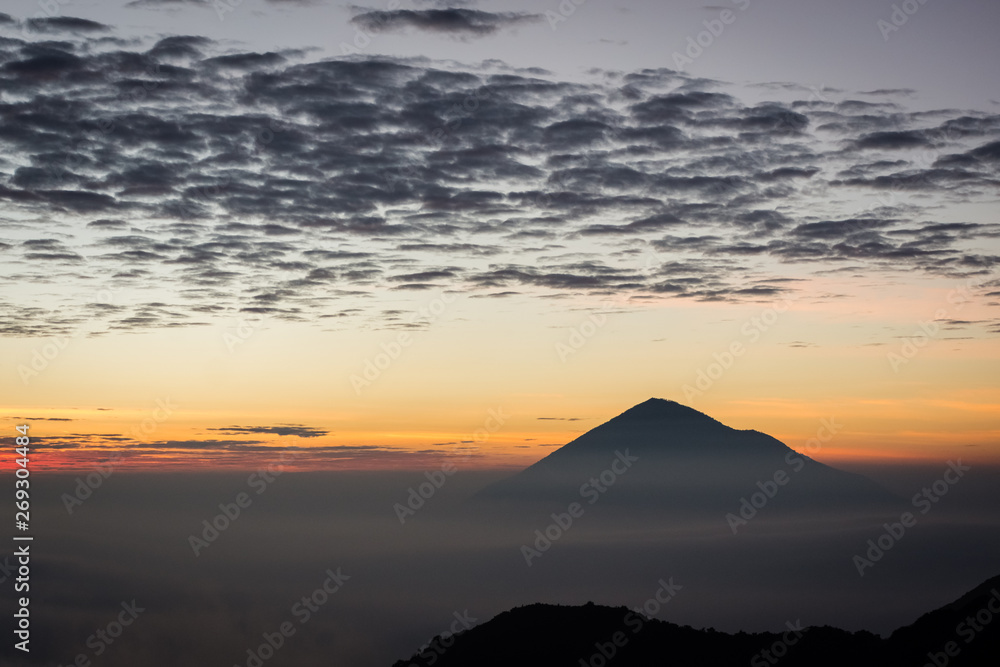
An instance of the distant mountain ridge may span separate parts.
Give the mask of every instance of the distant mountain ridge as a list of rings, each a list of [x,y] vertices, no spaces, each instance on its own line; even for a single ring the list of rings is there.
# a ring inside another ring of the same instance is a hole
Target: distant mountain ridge
[[[692,408],[668,400],[651,398],[585,433],[514,476],[495,483],[477,494],[477,502],[509,503],[555,501],[574,497],[581,484],[611,465],[616,456],[626,451],[637,462],[617,482],[613,493],[606,494],[607,502],[652,510],[732,511],[742,499],[762,490],[776,490],[773,505],[788,510],[830,510],[885,507],[900,500],[868,478],[832,468],[790,448],[773,437],[754,430],[738,430]],[[816,426],[833,438],[838,426],[832,422]]]
[[[766,667],[772,665],[789,667],[995,667],[1000,656],[1000,575],[988,580],[954,602],[929,613],[885,639],[865,631],[854,633],[830,627],[804,627],[792,621],[781,632],[728,634],[709,629],[700,630],[646,617],[625,607],[532,604],[501,613],[492,620],[448,638],[435,637],[425,649],[406,660],[397,661],[392,667],[457,666],[497,667],[515,665],[526,667],[660,667],[664,665],[720,667]]]

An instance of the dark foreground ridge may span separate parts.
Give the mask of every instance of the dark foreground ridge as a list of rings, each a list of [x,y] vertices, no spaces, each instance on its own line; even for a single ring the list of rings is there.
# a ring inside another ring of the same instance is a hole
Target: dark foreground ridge
[[[495,667],[515,665],[522,667],[639,667],[672,665],[710,667],[767,667],[773,665],[792,667],[996,667],[1000,653],[1000,576],[990,579],[952,603],[927,614],[884,639],[866,631],[852,633],[832,627],[801,627],[793,620],[781,632],[728,634],[709,629],[700,630],[646,617],[626,607],[609,607],[596,605],[572,606],[534,604],[505,611],[486,623],[448,638],[438,637],[410,659],[397,661],[392,667]]]

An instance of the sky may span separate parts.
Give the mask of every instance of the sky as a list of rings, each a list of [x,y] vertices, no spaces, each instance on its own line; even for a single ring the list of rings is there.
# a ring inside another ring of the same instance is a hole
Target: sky
[[[251,468],[280,459],[298,468],[431,468],[448,456],[469,468],[520,468],[650,396],[678,400],[735,427],[765,431],[797,449],[814,442],[825,422],[841,425],[811,456],[825,462],[925,462],[962,456],[999,462],[1000,248],[996,218],[1000,163],[1000,104],[995,69],[1000,5],[988,2],[646,2],[376,3],[156,0],[85,2],[13,2],[0,17],[0,313],[0,429],[30,423],[38,468],[86,471],[107,457],[136,470]]]

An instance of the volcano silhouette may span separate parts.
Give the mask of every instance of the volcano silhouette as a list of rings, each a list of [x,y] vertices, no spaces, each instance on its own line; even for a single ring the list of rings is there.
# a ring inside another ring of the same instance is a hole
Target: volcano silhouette
[[[628,506],[629,510],[735,512],[746,503],[745,514],[794,510],[880,510],[900,505],[901,500],[868,478],[827,466],[761,432],[731,428],[703,413],[673,401],[651,398],[575,439],[519,473],[485,488],[474,499],[479,503],[550,503],[580,499],[582,487],[598,483],[602,505]],[[829,441],[840,427],[830,419],[817,424],[818,434]]]

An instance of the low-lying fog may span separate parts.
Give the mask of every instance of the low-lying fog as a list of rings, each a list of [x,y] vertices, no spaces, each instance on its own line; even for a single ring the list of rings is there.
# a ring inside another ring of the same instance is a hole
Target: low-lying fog
[[[494,508],[464,502],[472,493],[511,473],[457,470],[436,489],[423,472],[286,473],[268,479],[241,474],[113,474],[81,502],[67,503],[75,492],[77,475],[33,474],[31,593],[32,665],[297,665],[387,666],[410,655],[435,634],[486,621],[510,607],[535,602],[643,606],[659,619],[728,631],[781,629],[787,620],[887,633],[1000,573],[1000,470],[975,467],[956,482],[934,487],[948,466],[857,468],[901,497],[895,522],[907,511],[914,519],[888,536],[881,517],[776,516],[781,489],[741,523],[721,514],[672,516],[659,512],[637,512],[612,501],[616,487],[539,507]],[[654,601],[661,582],[681,587],[666,606]],[[854,556],[870,560],[868,540],[881,540],[883,554],[866,566]],[[280,649],[258,652],[267,634]],[[13,557],[0,574],[11,587]],[[13,613],[13,595],[4,595],[4,616]],[[13,503],[4,504],[4,521],[13,524]],[[927,486],[936,500],[913,498]],[[735,493],[731,513],[739,517],[741,497]],[[2,654],[15,654],[7,641]]]

